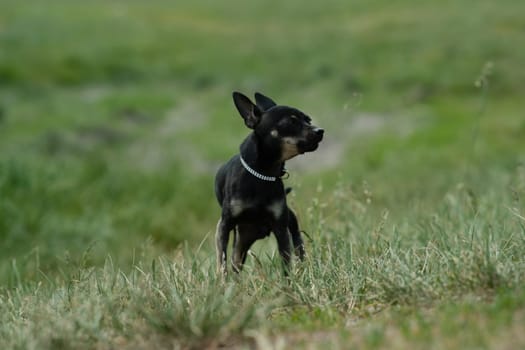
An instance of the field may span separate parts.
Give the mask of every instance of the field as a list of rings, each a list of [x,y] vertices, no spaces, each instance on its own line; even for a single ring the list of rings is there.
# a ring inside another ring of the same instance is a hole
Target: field
[[[1,1],[0,9],[0,349],[148,349],[152,348],[363,349],[513,349],[525,347],[525,118],[523,110],[525,48],[524,1],[343,1],[161,1]],[[257,90],[306,112],[327,132],[319,150],[291,160],[287,165],[291,175],[286,184],[295,188],[288,198],[306,234],[307,261],[295,263],[289,280],[284,280],[273,238],[257,242],[242,274],[216,277],[213,238],[219,211],[213,192],[213,177],[219,165],[233,155],[248,132],[230,99],[233,89],[252,95]]]

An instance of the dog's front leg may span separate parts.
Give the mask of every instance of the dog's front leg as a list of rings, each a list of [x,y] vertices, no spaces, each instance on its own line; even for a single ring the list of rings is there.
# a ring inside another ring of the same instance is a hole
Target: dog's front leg
[[[293,244],[295,253],[302,262],[305,256],[305,252],[304,243],[301,236],[301,232],[300,232],[297,218],[294,212],[288,207],[288,229],[289,229]]]
[[[239,273],[242,269],[246,254],[247,250],[245,247],[246,243],[245,243],[242,235],[246,234],[245,230],[239,225],[234,233],[234,239],[232,255],[232,263],[233,271]]]
[[[229,239],[229,234],[231,230],[231,223],[226,218],[222,217],[217,224],[216,238],[217,269],[218,273],[226,274],[227,270],[226,262],[227,260],[227,247]]]
[[[244,262],[246,258],[246,254],[248,249],[245,235],[248,233],[244,225],[238,225],[234,231],[234,235],[232,257],[232,263],[233,271],[238,273],[241,272]]]
[[[256,240],[258,236],[258,232],[257,228],[252,225],[246,224],[239,224],[236,229],[235,232],[232,256],[232,262],[233,268],[236,273],[241,271],[246,260],[247,254],[251,246]]]
[[[288,276],[290,270],[291,260],[291,251],[290,236],[288,230],[287,223],[282,223],[284,224],[279,225],[274,229],[274,233],[277,241],[279,253],[282,259],[283,263],[284,275]]]

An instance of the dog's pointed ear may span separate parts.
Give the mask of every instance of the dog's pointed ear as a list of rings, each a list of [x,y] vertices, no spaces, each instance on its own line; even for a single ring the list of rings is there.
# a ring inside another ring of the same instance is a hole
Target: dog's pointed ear
[[[248,128],[254,129],[260,121],[262,113],[261,109],[256,105],[247,97],[241,93],[237,92],[233,92],[233,97],[234,103],[237,109],[244,120],[245,123]]]
[[[258,92],[255,93],[255,98],[257,106],[263,111],[265,111],[277,105],[272,99]]]

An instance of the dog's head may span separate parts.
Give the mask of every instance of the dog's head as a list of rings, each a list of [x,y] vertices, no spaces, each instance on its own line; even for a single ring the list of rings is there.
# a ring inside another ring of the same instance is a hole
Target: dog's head
[[[299,154],[315,151],[324,135],[324,130],[311,124],[311,118],[299,110],[288,106],[277,105],[272,99],[259,93],[255,94],[256,105],[246,96],[238,92],[233,92],[233,98],[235,105],[248,128],[253,129],[255,134],[268,149],[276,149],[280,150],[281,158],[282,162],[288,160]]]

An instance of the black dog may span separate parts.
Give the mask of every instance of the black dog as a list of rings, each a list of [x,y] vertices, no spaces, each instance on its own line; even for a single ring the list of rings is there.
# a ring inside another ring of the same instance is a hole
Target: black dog
[[[316,150],[325,130],[312,125],[309,117],[297,109],[278,105],[271,99],[259,93],[255,94],[256,104],[241,93],[233,92],[234,102],[247,127],[254,130],[240,145],[240,152],[218,170],[215,180],[215,191],[217,199],[222,208],[222,214],[217,226],[216,239],[217,261],[219,271],[226,272],[227,248],[230,231],[234,230],[232,265],[235,271],[240,271],[245,261],[248,250],[255,241],[268,236],[270,232],[274,233],[277,240],[279,252],[283,260],[286,274],[288,272],[291,256],[290,235],[296,252],[301,259],[304,257],[304,248],[296,216],[286,203],[286,192],[281,177],[284,173],[284,162],[298,155]]]

